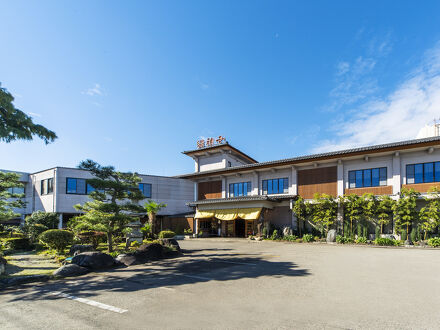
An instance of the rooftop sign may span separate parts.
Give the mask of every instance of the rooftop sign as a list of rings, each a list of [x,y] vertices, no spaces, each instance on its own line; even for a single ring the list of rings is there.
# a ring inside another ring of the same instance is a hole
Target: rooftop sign
[[[226,139],[222,136],[217,137],[219,138],[214,138],[210,137],[205,139],[201,139],[197,141],[197,148],[199,149],[207,147],[211,147],[224,144],[226,143]]]

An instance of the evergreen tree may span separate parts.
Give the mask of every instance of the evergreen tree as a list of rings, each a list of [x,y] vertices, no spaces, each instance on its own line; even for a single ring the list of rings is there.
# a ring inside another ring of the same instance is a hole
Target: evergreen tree
[[[380,233],[383,234],[383,229],[384,225],[387,225],[392,220],[393,214],[393,206],[395,202],[392,198],[387,195],[386,195],[379,197],[379,201],[377,207],[377,212],[378,222],[380,226]]]
[[[396,227],[399,229],[405,229],[406,235],[406,240],[409,240],[409,228],[413,223],[417,222],[418,217],[417,206],[417,198],[421,194],[412,189],[402,188],[400,195],[400,199],[394,204],[393,210],[395,219]]]
[[[54,141],[57,137],[55,132],[49,130],[41,125],[35,124],[30,116],[18,109],[13,105],[14,97],[4,88],[0,88],[0,141],[4,141],[7,143],[17,140],[32,140],[34,135],[35,135],[42,139],[47,144]]]
[[[315,194],[313,202],[311,205],[312,210],[311,215],[312,213],[312,221],[320,227],[322,235],[325,230],[326,234],[335,221],[337,213],[338,204],[336,200],[331,196],[326,194],[318,195],[320,194]]]
[[[307,205],[302,197],[298,197],[294,204],[293,205],[293,209],[292,207],[293,212],[297,218],[298,226],[298,230],[299,236],[302,236],[302,228],[307,218],[308,213],[309,209]]]
[[[351,194],[349,195],[345,195],[343,200],[344,202],[344,215],[349,218],[350,222],[350,237],[354,236],[353,235],[353,224],[358,222],[362,219],[364,207],[363,209],[363,199],[357,195],[355,194]]]
[[[14,193],[13,188],[19,188],[24,186],[19,180],[21,176],[20,174],[12,172],[4,172],[0,171],[0,222],[9,220],[20,216],[21,215],[14,212],[14,208],[22,208],[26,205],[23,200],[24,194],[20,194]]]
[[[74,218],[69,222],[69,226],[77,231],[82,230],[93,230],[107,233],[108,249],[109,253],[113,251],[113,234],[124,229],[126,224],[135,220],[136,216],[140,214],[144,211],[143,207],[139,205],[139,201],[145,198],[137,186],[141,180],[136,173],[124,173],[116,171],[113,166],[102,166],[91,160],[87,160],[80,163],[79,168],[90,171],[95,176],[87,182],[95,189],[90,195],[91,201],[87,202],[83,205],[75,205],[76,209],[85,213]]]
[[[420,226],[424,233],[424,240],[428,239],[427,238],[427,234],[436,228],[440,223],[440,193],[438,188],[434,187],[428,192],[428,196],[424,198],[427,204],[420,210],[420,222],[421,220]]]

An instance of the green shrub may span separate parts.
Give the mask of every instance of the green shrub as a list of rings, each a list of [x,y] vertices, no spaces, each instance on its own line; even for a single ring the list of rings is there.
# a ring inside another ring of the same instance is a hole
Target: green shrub
[[[358,237],[355,241],[356,244],[366,244],[367,242],[367,238],[365,237]]]
[[[278,230],[275,229],[272,234],[271,238],[272,240],[276,240],[278,237]]]
[[[440,247],[440,237],[435,237],[428,239],[428,245],[432,247]]]
[[[17,238],[9,238],[3,239],[3,244],[6,248],[14,250],[25,250],[30,249],[31,246],[30,243],[29,239],[25,237],[21,237]]]
[[[320,241],[320,237],[318,236],[314,236],[313,242],[314,241]]]
[[[298,237],[295,235],[286,235],[288,236],[284,236],[283,239],[284,240],[292,242],[297,240]]]
[[[307,234],[303,235],[303,238],[302,238],[304,242],[313,242],[314,240],[314,238],[312,234]]]
[[[50,228],[42,224],[36,223],[34,224],[25,225],[25,229],[28,235],[32,242],[38,241],[37,240],[39,235]]]
[[[144,235],[144,237],[150,237],[152,233],[151,229],[151,225],[149,223],[145,223],[143,227],[140,228],[141,231]]]
[[[184,232],[185,235],[192,235],[193,233],[193,231],[189,228],[190,229],[185,229]]]
[[[99,244],[100,243],[104,242],[106,235],[104,232],[94,231],[84,231],[79,233],[78,232],[77,236],[81,241],[82,244],[83,243],[91,244],[95,250]]]
[[[73,242],[73,233],[66,230],[52,229],[44,232],[39,236],[40,241],[51,249],[55,249],[59,252],[63,252],[66,247]]]
[[[374,243],[374,244],[382,246],[398,246],[400,245],[400,241],[391,239],[389,238],[377,238],[373,241]]]
[[[163,239],[164,238],[172,238],[176,236],[175,232],[174,232],[170,230],[165,230],[160,232],[159,231],[159,235],[158,237]]]
[[[336,242],[339,244],[350,244],[354,242],[354,240],[353,239],[349,237],[345,237],[340,235],[337,235],[336,238]]]
[[[45,226],[50,229],[56,229],[58,225],[59,221],[59,217],[58,217],[57,213],[38,211],[34,212],[33,212],[31,216],[27,216],[25,219],[25,224],[27,225],[40,224]]]
[[[410,233],[410,238],[411,242],[415,242],[418,241],[417,237],[417,233],[416,228],[413,227]]]
[[[131,241],[130,247],[132,247],[136,248],[142,245],[141,244],[139,241],[133,241],[132,243]]]
[[[407,233],[406,229],[402,229],[401,232],[401,238],[402,240],[406,240],[407,238]]]
[[[379,238],[380,237],[380,233],[381,231],[379,226],[378,225],[375,229],[375,238]]]
[[[294,241],[297,243],[302,243],[303,242],[302,238],[298,238]]]
[[[265,226],[262,231],[262,234],[264,238],[267,238],[268,234],[268,230]]]

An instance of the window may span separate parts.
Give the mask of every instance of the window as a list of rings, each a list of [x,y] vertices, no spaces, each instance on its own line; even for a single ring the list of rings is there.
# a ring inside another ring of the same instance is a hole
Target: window
[[[66,193],[69,194],[85,194],[89,191],[86,191],[86,187],[90,187],[94,190],[90,185],[86,184],[86,180],[85,179],[73,178],[67,178],[66,181]]]
[[[241,182],[239,183],[233,183],[229,184],[229,197],[233,197],[246,196],[250,194],[252,185],[251,182]]]
[[[140,183],[139,186],[140,191],[141,191],[146,198],[151,198],[152,185],[147,183]]]
[[[355,188],[370,187],[383,186],[387,185],[387,170],[386,166],[381,168],[365,169],[361,170],[349,171],[348,175],[349,179],[349,188]]]
[[[440,162],[428,162],[430,163],[410,164],[406,166],[406,184],[423,183],[436,182],[440,182]]]
[[[8,193],[13,194],[24,194],[25,192],[25,188],[23,187],[12,187],[14,188],[9,188],[7,189]]]
[[[228,161],[228,167],[232,167],[232,165],[231,161]]]
[[[263,195],[272,194],[277,194],[288,193],[289,184],[288,183],[288,178],[280,178],[278,179],[262,180],[262,185]]]
[[[40,191],[41,195],[45,195],[48,194],[53,193],[53,178],[51,178],[47,179],[41,180],[41,184]]]

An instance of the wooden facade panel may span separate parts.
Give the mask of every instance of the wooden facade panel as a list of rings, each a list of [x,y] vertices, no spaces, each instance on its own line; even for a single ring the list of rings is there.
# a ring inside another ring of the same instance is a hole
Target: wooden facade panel
[[[222,198],[222,181],[211,181],[207,182],[202,182],[198,183],[198,200],[200,200]]]
[[[410,184],[406,184],[402,185],[402,189],[404,187],[408,189],[413,189],[421,193],[425,193],[429,191],[432,187],[438,187],[436,188],[440,189],[440,182],[432,182],[430,183],[426,183]]]
[[[336,165],[331,167],[315,168],[316,169],[298,170],[298,195],[306,199],[312,199],[316,193],[321,194],[327,194],[336,197],[337,195],[337,169]]]
[[[354,188],[349,188],[345,189],[345,194],[347,195],[351,194],[355,194],[359,196],[363,195],[365,193],[370,193],[376,195],[391,195],[393,192],[393,187],[391,186],[379,186],[377,187]]]

